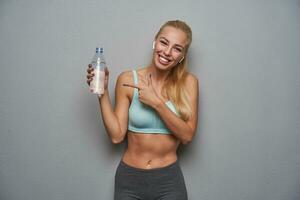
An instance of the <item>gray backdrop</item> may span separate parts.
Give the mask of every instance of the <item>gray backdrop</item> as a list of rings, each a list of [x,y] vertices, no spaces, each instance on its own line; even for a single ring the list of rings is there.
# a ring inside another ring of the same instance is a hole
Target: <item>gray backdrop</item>
[[[159,1],[126,0],[110,1],[91,0],[87,1],[71,0],[26,1],[8,0],[0,0],[0,96],[0,200],[83,200],[112,199],[115,170],[126,144],[112,145],[106,135],[100,114],[97,98],[88,92],[86,81],[86,67],[93,55],[95,47],[101,44],[105,47],[105,54],[111,73],[109,89],[113,101],[115,81],[120,72],[147,65],[150,61],[152,41],[161,24],[168,20],[178,18],[186,21],[193,28],[194,38],[190,53],[190,70],[199,78],[201,86],[200,95],[199,125],[196,136],[191,144],[180,149],[180,160],[191,200],[300,200],[300,137],[299,133],[300,105],[299,101],[300,23],[300,2],[296,0],[239,1],[235,0],[219,1],[203,1],[198,0],[182,1],[167,0]]]

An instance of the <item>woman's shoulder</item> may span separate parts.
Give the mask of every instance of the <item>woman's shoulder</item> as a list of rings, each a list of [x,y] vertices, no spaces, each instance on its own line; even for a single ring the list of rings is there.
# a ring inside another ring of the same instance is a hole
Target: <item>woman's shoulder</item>
[[[126,79],[131,78],[132,80],[133,75],[133,71],[136,71],[138,75],[139,74],[141,73],[146,69],[144,68],[140,67],[138,68],[134,68],[123,71],[118,75],[119,78]]]
[[[134,70],[126,70],[121,72],[120,72],[118,76],[120,78],[124,78],[128,77],[132,75],[132,71]]]
[[[188,72],[187,72],[185,80],[185,85],[187,89],[193,91],[194,89],[198,90],[200,87],[198,79],[196,75],[192,73]]]
[[[193,98],[191,99],[196,99],[197,102],[197,100],[200,87],[198,79],[196,75],[189,72],[188,72],[186,76],[184,84],[187,92],[188,92],[189,96]]]
[[[193,83],[198,82],[198,79],[196,75],[190,72],[186,72],[186,81],[187,83],[191,83],[192,82]]]
[[[121,81],[130,81],[130,83],[133,79],[133,71],[135,70],[137,73],[139,69],[128,69],[126,70],[125,70],[119,73],[118,77],[117,79]]]
[[[118,77],[120,78],[124,78],[122,79],[132,77],[133,71],[135,69],[128,69],[126,70],[125,70],[119,73]]]

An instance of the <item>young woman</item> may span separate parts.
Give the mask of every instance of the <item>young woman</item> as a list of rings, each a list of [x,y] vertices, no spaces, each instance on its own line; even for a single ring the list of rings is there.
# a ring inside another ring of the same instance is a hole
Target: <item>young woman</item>
[[[115,200],[152,199],[177,200],[187,200],[187,193],[185,183],[177,158],[177,149],[180,143],[187,144],[192,140],[197,128],[199,83],[197,78],[192,74],[187,71],[187,53],[192,40],[192,32],[189,26],[183,21],[176,20],[166,22],[160,29],[156,35],[153,44],[153,54],[151,64],[148,66],[130,71],[123,72],[118,76],[115,89],[115,108],[112,107],[108,89],[107,90],[109,73],[106,68],[105,91],[99,99],[100,108],[104,124],[108,135],[114,144],[122,142],[127,135],[128,144],[126,150],[118,166],[115,177],[115,192],[114,196]],[[93,71],[89,64],[87,78],[88,85],[92,81]]]

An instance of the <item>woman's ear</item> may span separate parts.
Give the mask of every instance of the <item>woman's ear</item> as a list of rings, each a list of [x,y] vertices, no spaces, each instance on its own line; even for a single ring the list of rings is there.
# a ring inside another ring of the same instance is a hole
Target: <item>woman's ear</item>
[[[155,41],[153,41],[152,47],[153,51],[155,47]]]

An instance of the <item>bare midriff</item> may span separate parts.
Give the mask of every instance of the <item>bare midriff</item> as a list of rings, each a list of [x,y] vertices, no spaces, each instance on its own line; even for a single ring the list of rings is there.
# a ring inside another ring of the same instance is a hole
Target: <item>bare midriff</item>
[[[133,167],[144,169],[151,169],[164,167],[169,165],[173,163],[177,160],[177,154],[176,154],[179,143],[175,137],[171,135],[159,134],[139,133],[128,131],[127,135],[128,141],[128,146],[123,156],[122,160],[127,164]]]

